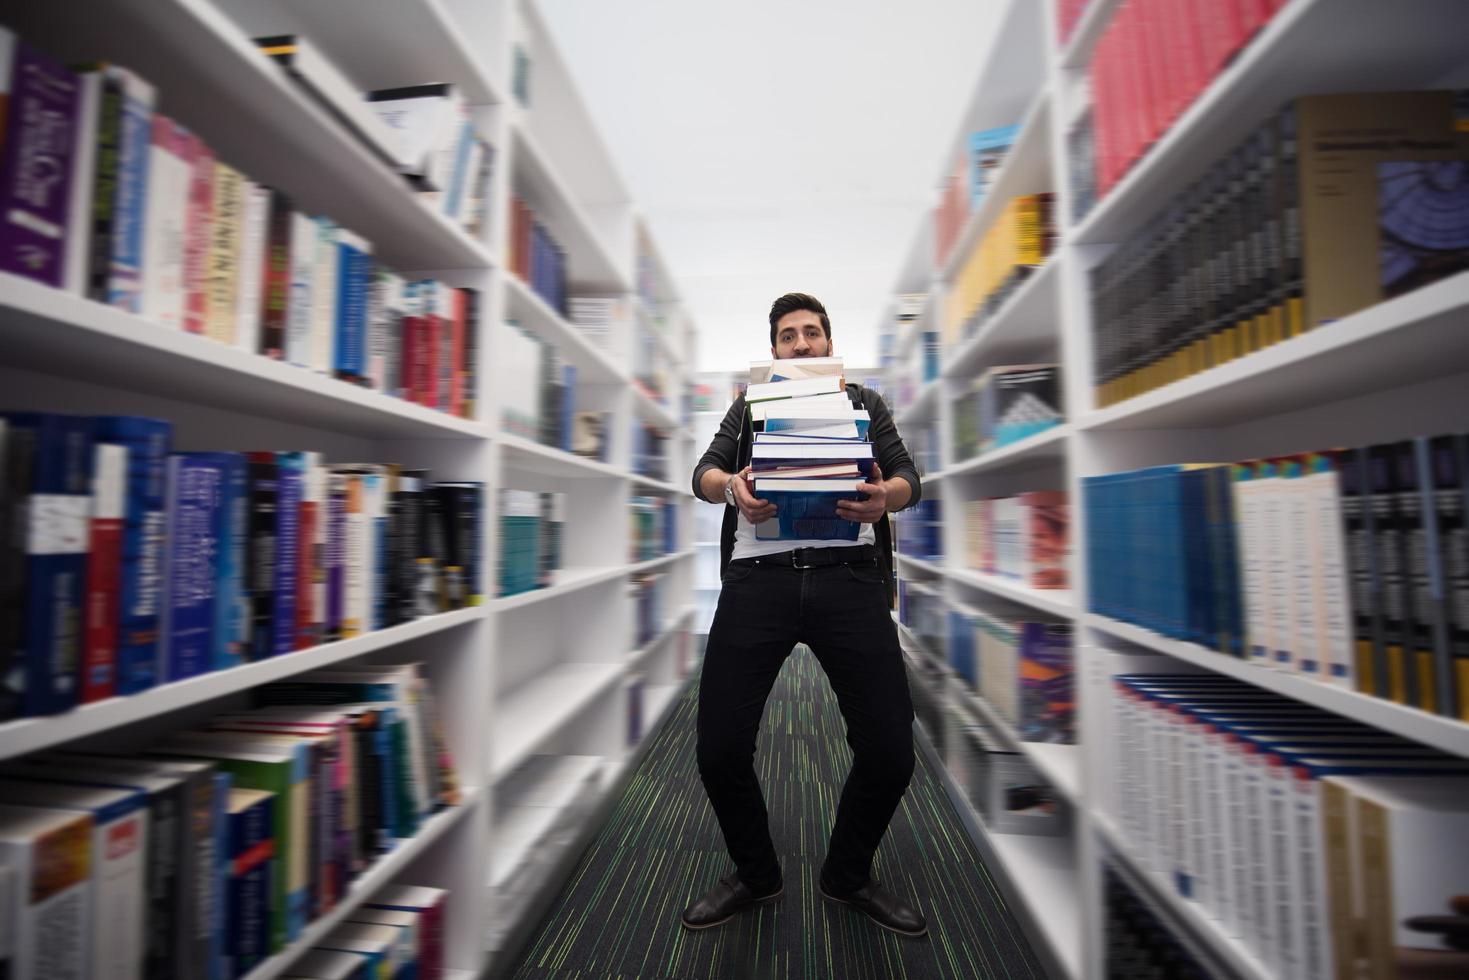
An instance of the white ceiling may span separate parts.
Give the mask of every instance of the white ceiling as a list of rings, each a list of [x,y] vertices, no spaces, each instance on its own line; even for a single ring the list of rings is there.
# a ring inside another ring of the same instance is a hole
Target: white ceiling
[[[832,314],[835,350],[853,365],[876,365],[876,325],[922,214],[934,201],[934,188],[978,75],[977,53],[982,52],[1006,0],[741,0],[735,3],[683,0],[539,0],[539,6],[652,232],[700,331],[698,369],[728,371],[769,353],[767,314],[772,299],[789,290],[819,296]]]

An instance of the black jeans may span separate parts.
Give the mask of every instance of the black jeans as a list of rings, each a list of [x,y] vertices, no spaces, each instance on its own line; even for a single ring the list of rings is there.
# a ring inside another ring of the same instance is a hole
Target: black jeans
[[[801,570],[742,559],[728,564],[702,667],[697,716],[697,757],[700,774],[739,876],[758,897],[780,884],[781,875],[769,829],[767,811],[754,766],[755,741],[768,695],[783,663],[797,642],[807,643],[827,675],[843,715],[854,760],[840,798],[822,876],[828,887],[847,892],[866,884],[876,850],[913,773],[912,708],[902,656],[888,604],[888,591],[878,561]]]

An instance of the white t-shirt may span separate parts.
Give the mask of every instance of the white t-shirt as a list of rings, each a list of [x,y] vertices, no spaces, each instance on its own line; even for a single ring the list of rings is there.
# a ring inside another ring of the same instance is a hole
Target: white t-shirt
[[[783,540],[757,539],[755,527],[737,510],[737,524],[731,560],[776,554],[800,548],[817,548],[855,546],[866,544],[875,544],[875,530],[872,524],[861,524],[856,541],[834,539],[802,540]]]

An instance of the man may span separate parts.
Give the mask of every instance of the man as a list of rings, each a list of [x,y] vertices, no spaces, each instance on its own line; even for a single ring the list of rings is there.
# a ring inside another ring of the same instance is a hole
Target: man
[[[785,659],[797,642],[807,644],[827,675],[843,713],[855,759],[841,795],[818,887],[826,898],[854,906],[886,929],[914,937],[927,932],[922,914],[870,877],[872,859],[913,772],[912,709],[899,643],[891,616],[891,536],[887,515],[919,501],[920,480],[880,395],[849,383],[847,395],[868,412],[876,465],[868,482],[857,484],[865,499],[838,503],[841,516],[861,524],[858,540],[757,541],[755,526],[776,514],[776,504],[755,498],[747,481],[753,438],[743,396],[736,399],[692,476],[695,495],[706,501],[726,504],[721,541],[722,591],[708,640],[700,684],[697,723],[697,756],[700,775],[736,868],[683,911],[682,924],[694,930],[720,925],[738,912],[782,895],[783,878],[769,831],[767,811],[753,765],[756,737],[766,700]],[[775,300],[769,315],[772,356],[779,359],[833,355],[829,317],[820,301],[793,292]]]

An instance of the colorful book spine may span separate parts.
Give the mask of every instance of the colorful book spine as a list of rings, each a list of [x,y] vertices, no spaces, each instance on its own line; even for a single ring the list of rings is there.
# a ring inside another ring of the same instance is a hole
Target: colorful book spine
[[[0,269],[60,288],[64,279],[72,159],[76,151],[80,90],[78,77],[24,42],[14,42],[5,83],[9,91],[4,145],[0,149],[0,251]],[[10,32],[2,42],[14,40]]]
[[[107,73],[118,82],[122,96],[111,252],[108,277],[107,302],[132,312],[139,312],[141,308],[145,233],[146,195],[155,91],[152,86],[135,74],[117,66],[108,66]]]
[[[158,684],[159,621],[164,555],[164,519],[166,463],[172,444],[172,425],[167,421],[125,416],[107,416],[94,419],[98,441],[125,446],[128,452],[127,471],[127,497],[122,556],[120,630],[117,654],[117,694],[132,694]]]
[[[39,413],[14,413],[6,416],[9,428],[33,431],[34,455],[30,486],[17,489],[26,498],[26,524],[14,531],[25,534],[25,576],[23,618],[23,650],[24,693],[21,699],[21,713],[31,715],[55,714],[75,706],[83,639],[82,630],[87,536],[94,454],[94,430],[89,418]]]
[[[301,513],[306,474],[306,452],[278,452],[276,456],[277,464],[276,543],[274,578],[275,604],[273,627],[272,654],[279,655],[295,650],[298,561]]]
[[[303,452],[302,494],[298,540],[294,649],[305,649],[321,643],[320,634],[321,618],[318,614],[317,596],[318,586],[317,574],[320,567],[320,550],[318,546],[318,532],[324,517],[324,472],[319,452]]]
[[[333,641],[343,637],[343,623],[345,596],[345,567],[348,529],[347,520],[349,488],[347,475],[330,471],[327,476],[327,487],[326,600],[324,639]]]
[[[206,332],[208,307],[208,281],[210,246],[212,241],[216,160],[213,151],[196,135],[190,134],[192,163],[184,244],[184,329],[191,333],[201,334]]]
[[[345,229],[339,229],[337,239],[339,252],[337,285],[338,299],[334,327],[336,334],[333,371],[336,377],[355,382],[365,382],[369,376],[368,353],[370,318],[369,299],[372,294],[372,262],[370,246],[365,240]]]
[[[263,660],[274,655],[275,579],[277,521],[278,469],[275,454],[270,452],[253,452],[248,455],[248,469],[250,485],[250,526],[247,562],[252,613],[249,656],[251,660]]]
[[[211,231],[205,279],[205,334],[227,344],[235,344],[239,301],[240,267],[244,233],[245,210],[250,184],[239,171],[216,160],[212,204]]]
[[[291,290],[293,212],[290,199],[278,190],[271,189],[268,209],[264,265],[264,280],[261,313],[261,331],[259,352],[274,359],[285,359],[291,303]]]
[[[238,788],[230,791],[228,814],[228,844],[226,852],[228,879],[225,905],[227,910],[227,934],[225,939],[226,977],[243,976],[268,956],[271,878],[278,860],[273,832],[276,797],[267,791]]]
[[[182,453],[171,456],[168,461],[166,554],[162,629],[163,649],[165,658],[164,679],[172,681],[207,673],[213,666],[213,634],[215,618],[216,553],[219,546],[217,534],[223,519],[223,473],[218,464],[203,454]]]
[[[124,446],[98,443],[95,448],[94,472],[87,561],[87,578],[85,604],[85,635],[79,685],[79,702],[88,703],[111,697],[116,693],[117,649],[120,635],[119,624],[120,592],[126,500],[127,450]]]
[[[177,330],[183,328],[184,294],[184,243],[187,232],[188,190],[192,167],[191,158],[192,148],[189,133],[166,115],[157,112],[154,117],[147,197],[146,241],[144,246],[142,314],[165,328]]]
[[[249,473],[247,459],[237,452],[197,454],[220,469],[220,502],[216,535],[214,620],[209,669],[226,669],[244,663],[247,658],[250,622],[252,614],[246,580],[250,512]]]
[[[315,278],[316,259],[320,230],[316,222],[306,215],[294,212],[290,219],[290,257],[285,344],[285,359],[292,364],[311,368],[313,355],[312,340],[315,317],[315,297],[318,284]]]

